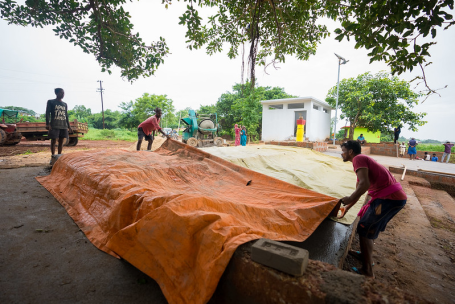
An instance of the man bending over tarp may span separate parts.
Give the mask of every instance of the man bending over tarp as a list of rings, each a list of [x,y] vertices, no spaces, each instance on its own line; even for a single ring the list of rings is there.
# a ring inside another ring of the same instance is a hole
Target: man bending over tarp
[[[140,151],[143,138],[145,137],[145,138],[148,142],[147,150],[151,150],[152,145],[153,143],[155,131],[157,130],[159,131],[169,139],[170,137],[163,132],[159,125],[161,114],[162,116],[162,111],[158,106],[155,110],[155,115],[150,117],[143,122],[138,126],[138,134],[137,151]]]
[[[374,239],[378,238],[379,232],[384,231],[388,222],[403,208],[407,201],[407,197],[400,184],[387,169],[368,156],[361,154],[361,147],[359,143],[354,141],[348,141],[341,145],[342,151],[342,157],[344,162],[351,161],[357,176],[356,190],[349,196],[342,198],[342,202],[346,207],[343,216],[359,199],[367,190],[371,200],[359,211],[360,220],[357,227],[357,232],[359,236],[361,252],[350,251],[349,253],[355,257],[361,260],[363,264],[362,269],[358,270],[354,267],[353,270],[366,276],[374,277],[372,266],[372,258]]]

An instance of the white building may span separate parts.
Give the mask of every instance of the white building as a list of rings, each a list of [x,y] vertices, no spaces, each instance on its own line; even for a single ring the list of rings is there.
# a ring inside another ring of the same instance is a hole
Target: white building
[[[297,127],[296,122],[300,115],[306,120],[305,129],[305,137],[312,141],[323,141],[330,136],[330,132],[331,112],[333,108],[325,102],[310,96],[311,97],[303,97],[260,101],[263,106],[262,117],[262,141],[269,141],[273,140],[280,141],[288,139],[296,136],[296,131]]]

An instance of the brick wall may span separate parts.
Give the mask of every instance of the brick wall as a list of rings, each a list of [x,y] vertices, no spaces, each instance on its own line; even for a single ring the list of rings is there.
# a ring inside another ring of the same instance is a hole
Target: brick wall
[[[397,155],[396,149],[397,149],[396,145],[392,143],[368,143],[364,146],[370,147],[370,153],[373,154],[387,156],[396,157]],[[434,153],[435,153],[439,160],[440,162],[443,152],[431,152],[428,151],[431,156]],[[420,158],[424,158],[424,152],[426,151],[417,151],[417,156]],[[405,157],[409,157],[407,154],[407,149],[406,147]],[[399,154],[399,148],[398,146],[398,156]]]
[[[455,196],[455,176],[453,175],[440,174],[424,171],[407,170],[406,175],[421,177],[430,182],[432,188],[442,190],[444,190],[452,196]],[[388,168],[390,172],[395,173],[402,174],[404,169],[400,167],[392,167],[392,166]]]
[[[326,142],[304,142],[284,141],[272,141],[264,143],[267,144],[285,146],[295,146],[305,148],[309,148],[320,152],[324,152],[328,150]]]

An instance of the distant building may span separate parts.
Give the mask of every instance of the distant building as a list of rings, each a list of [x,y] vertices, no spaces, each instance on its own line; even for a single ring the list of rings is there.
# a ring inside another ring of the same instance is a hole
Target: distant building
[[[275,140],[280,141],[295,137],[297,128],[296,121],[300,115],[306,120],[304,137],[312,141],[323,141],[330,136],[331,111],[334,109],[325,102],[310,96],[311,97],[303,97],[260,101],[263,107],[262,116],[262,141],[268,141]]]
[[[380,143],[381,132],[379,131],[374,133],[363,127],[357,127],[354,129],[354,133],[353,140],[356,140],[362,133],[367,143]],[[345,126],[345,127],[340,128],[345,130],[345,138],[349,138],[349,126]]]

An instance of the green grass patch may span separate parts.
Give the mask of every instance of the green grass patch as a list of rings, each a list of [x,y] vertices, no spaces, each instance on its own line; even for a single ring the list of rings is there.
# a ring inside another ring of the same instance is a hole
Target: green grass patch
[[[134,142],[137,141],[137,131],[131,131],[124,129],[115,129],[111,130],[103,129],[105,130],[100,129],[90,128],[87,134],[84,135],[84,137],[78,139],[83,140],[118,140]]]
[[[35,153],[29,150],[26,151],[20,155],[28,155],[33,154]]]
[[[417,151],[438,152],[444,152],[445,147],[441,144],[418,144],[417,147]],[[454,150],[453,147],[452,150]]]

